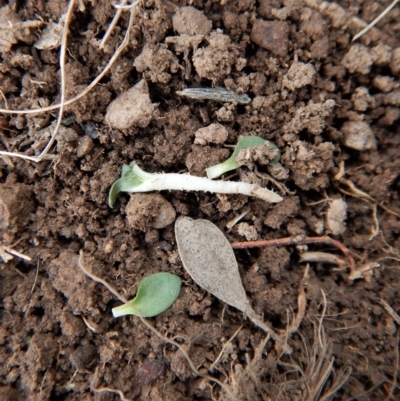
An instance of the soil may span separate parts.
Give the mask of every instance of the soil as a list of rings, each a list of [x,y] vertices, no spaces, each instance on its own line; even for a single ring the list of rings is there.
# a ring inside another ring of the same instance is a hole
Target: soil
[[[331,3],[309,0],[272,0],[182,1],[140,0],[127,46],[100,83],[84,97],[66,107],[62,126],[49,155],[39,163],[10,156],[0,156],[0,306],[0,398],[4,401],[27,400],[231,400],[222,387],[194,373],[178,348],[155,335],[137,317],[112,318],[111,309],[121,303],[106,287],[87,277],[77,265],[80,250],[85,267],[131,299],[141,278],[162,270],[179,275],[183,280],[182,293],[170,309],[148,321],[167,338],[174,338],[187,352],[197,370],[222,382],[238,400],[394,400],[400,398],[399,381],[400,241],[400,9],[398,5],[369,32],[353,43],[351,38],[390,4],[392,0],[340,0]],[[14,1],[0,7],[1,107],[13,110],[35,109],[60,102],[59,42],[68,1]],[[184,269],[178,255],[173,222],[180,215],[206,219],[217,225],[231,243],[252,240],[329,236],[342,245],[327,242],[235,250],[242,281],[253,309],[279,334],[286,337],[292,353],[282,354],[271,339],[236,309],[229,307],[197,286]],[[225,160],[241,135],[257,135],[278,145],[281,153],[281,164],[271,167],[257,161],[243,167],[229,179],[255,181],[276,190],[285,199],[276,205],[243,196],[175,191],[144,195],[120,194],[112,210],[107,203],[109,187],[119,177],[122,165],[135,161],[147,172],[182,172],[205,177],[205,168]],[[102,49],[100,44],[116,11],[109,0],[81,0],[72,13],[65,68],[67,100],[84,90],[102,71],[122,41],[128,27],[130,12],[125,10]],[[0,118],[0,150],[37,156],[47,143],[57,120],[57,112],[30,114],[3,114]],[[252,98],[250,104],[227,103],[176,96],[184,88],[221,86]],[[243,214],[230,231],[225,226]]]

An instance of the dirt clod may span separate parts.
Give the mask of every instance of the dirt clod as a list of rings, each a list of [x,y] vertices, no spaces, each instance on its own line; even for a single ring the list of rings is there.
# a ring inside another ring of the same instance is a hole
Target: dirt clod
[[[393,75],[395,75],[399,76],[400,72],[400,47],[397,47],[397,48],[393,50],[390,62],[390,68]]]
[[[264,49],[271,51],[275,55],[281,57],[285,57],[288,53],[288,38],[289,28],[287,22],[275,21],[266,21],[258,19],[255,22],[252,28],[251,34],[251,38],[252,42]]]
[[[195,51],[193,55],[193,63],[197,73],[202,78],[209,79],[215,83],[219,82],[232,72],[234,66],[239,70],[244,67],[242,61],[245,60],[239,57],[240,53],[237,47],[232,45],[230,37],[224,34],[220,31],[213,31],[207,36],[208,46]]]
[[[350,73],[369,74],[370,70],[373,63],[373,60],[369,51],[367,47],[359,44],[353,44],[345,56],[342,61],[343,66],[345,66]]]
[[[376,149],[376,140],[373,132],[370,127],[366,122],[360,121],[348,121],[343,124],[341,130],[344,135],[343,140],[343,144],[348,147],[357,150],[361,151],[371,149]]]
[[[108,106],[105,118],[110,127],[122,130],[128,129],[134,126],[144,128],[148,126],[153,117],[156,105],[151,103],[148,86],[146,80],[142,80],[126,92],[122,94]]]
[[[316,73],[315,69],[313,65],[299,62],[294,62],[291,66],[287,74],[284,76],[282,85],[292,91],[303,87],[312,83],[315,77]]]
[[[193,7],[189,6],[180,8],[174,15],[172,19],[173,27],[179,34],[184,35],[207,35],[211,32],[212,24],[202,12]]]
[[[195,137],[194,144],[204,145],[210,143],[221,144],[225,142],[228,136],[228,130],[222,124],[215,123],[200,129],[195,133]]]
[[[145,45],[140,55],[134,60],[134,66],[137,70],[139,72],[143,73],[144,78],[156,83],[168,83],[171,79],[173,74],[177,72],[180,68],[178,60],[174,54],[164,45],[155,45],[150,43]]]
[[[6,183],[4,184],[0,184],[0,230],[7,230],[11,234],[16,234],[18,230],[28,223],[29,215],[34,209],[33,187],[27,185],[18,183]]]
[[[143,231],[148,231],[150,227],[158,229],[164,228],[171,224],[175,221],[176,213],[172,205],[159,194],[155,193],[156,194],[132,194],[130,199],[126,207],[126,212],[128,221],[131,227]]]

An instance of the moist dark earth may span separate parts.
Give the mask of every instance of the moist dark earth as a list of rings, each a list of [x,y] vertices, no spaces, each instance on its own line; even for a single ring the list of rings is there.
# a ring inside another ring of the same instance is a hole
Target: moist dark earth
[[[127,42],[109,70],[85,96],[65,106],[62,123],[50,152],[39,162],[4,154],[0,156],[0,331],[0,397],[3,401],[26,400],[290,400],[399,400],[399,368],[400,248],[400,5],[396,6],[371,30],[352,43],[352,38],[387,7],[391,1],[248,0],[200,1],[141,1],[132,9],[122,10],[114,29],[108,30],[117,11],[109,0],[81,0],[71,10],[65,62],[65,100],[78,95],[103,71],[128,33]],[[59,104],[61,97],[60,43],[68,1],[14,0],[0,2],[0,108],[0,150],[35,157],[45,148],[56,125],[59,109],[31,114],[9,114],[7,110],[28,110]],[[181,264],[174,233],[174,217],[159,221],[165,210],[195,219],[207,219],[219,227],[230,243],[289,238],[294,241],[287,245],[235,249],[241,277],[252,307],[287,343],[293,352],[283,354],[275,342],[241,313],[196,286]],[[205,175],[205,169],[226,159],[240,136],[257,135],[276,144],[281,152],[280,165],[272,167],[257,159],[226,175],[230,180],[256,182],[280,194],[284,200],[276,205],[242,195],[221,195],[204,192],[166,191],[143,194],[121,194],[112,209],[107,205],[109,187],[120,175],[122,165],[135,162],[147,172]],[[112,318],[111,309],[121,303],[107,288],[85,275],[78,265],[80,251],[83,266],[131,300],[141,279],[158,271],[177,274],[184,280],[179,298],[166,312],[148,320],[164,337],[178,341],[203,377],[194,373],[179,349],[155,334],[136,317]],[[198,100],[176,95],[176,91],[192,88],[226,88],[250,96],[251,103]],[[305,243],[304,239],[325,236],[336,240]],[[226,389],[209,380],[210,376],[221,381]],[[226,226],[242,216],[229,231]],[[200,130],[210,126],[208,137]]]

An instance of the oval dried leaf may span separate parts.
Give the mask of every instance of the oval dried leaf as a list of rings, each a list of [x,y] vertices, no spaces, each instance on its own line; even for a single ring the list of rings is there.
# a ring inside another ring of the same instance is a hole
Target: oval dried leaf
[[[237,262],[231,246],[221,231],[212,223],[207,220],[194,220],[185,216],[180,216],[175,223],[175,232],[178,249],[183,265],[195,282],[201,287],[219,299],[240,310],[255,324],[266,332],[270,334],[273,339],[282,344],[283,340],[265,323],[260,319],[252,308],[246,295],[240,276]],[[290,349],[285,347],[285,352]]]
[[[175,231],[178,249],[183,265],[195,282],[201,287],[223,301],[247,314],[251,308],[244,290],[238,268],[237,262],[231,246],[221,231],[212,223],[206,220],[194,220],[188,217],[180,216],[177,220],[175,226]]]

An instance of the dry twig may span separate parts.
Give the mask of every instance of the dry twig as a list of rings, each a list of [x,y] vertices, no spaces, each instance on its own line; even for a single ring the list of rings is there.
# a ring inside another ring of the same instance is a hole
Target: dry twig
[[[353,37],[352,42],[353,42],[359,38],[367,32],[374,26],[385,16],[390,12],[399,1],[400,0],[394,0],[384,11],[361,31],[356,35]]]
[[[341,243],[338,241],[333,239],[328,236],[322,236],[320,237],[299,237],[301,238],[288,237],[276,239],[264,240],[251,241],[243,242],[237,242],[231,243],[232,249],[242,249],[258,247],[263,247],[284,246],[295,245],[316,244],[325,243],[333,246],[337,248],[347,257],[349,265],[348,267],[352,270],[355,269],[355,262],[351,251]]]

